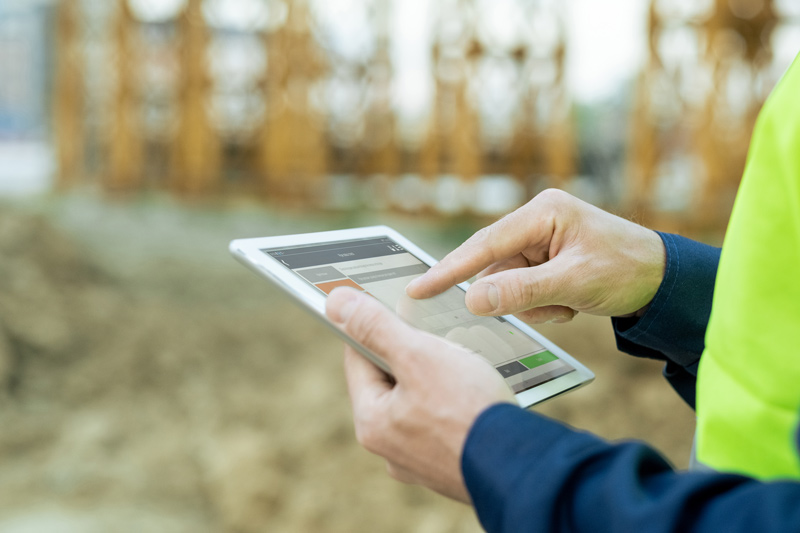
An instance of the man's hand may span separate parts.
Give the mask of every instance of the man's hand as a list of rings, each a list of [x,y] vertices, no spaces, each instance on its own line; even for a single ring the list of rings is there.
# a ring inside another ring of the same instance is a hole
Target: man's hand
[[[357,440],[369,451],[385,458],[391,476],[403,482],[421,484],[453,499],[469,502],[461,471],[460,459],[468,432],[477,416],[490,405],[503,402],[515,403],[513,395],[498,372],[476,354],[433,335],[412,328],[375,299],[350,288],[337,288],[327,299],[326,314],[352,337],[384,359],[393,371],[393,378],[383,372],[350,347],[345,347],[345,368],[353,409]]]
[[[546,190],[527,204],[494,224],[481,230],[407,287],[408,296],[419,299],[431,297],[477,274],[479,278],[468,290],[466,300],[469,310],[478,315],[497,315],[514,314],[527,323],[564,322],[571,320],[578,311],[597,315],[614,316],[632,315],[649,304],[663,279],[666,258],[663,243],[655,232],[601,210],[560,190]]]

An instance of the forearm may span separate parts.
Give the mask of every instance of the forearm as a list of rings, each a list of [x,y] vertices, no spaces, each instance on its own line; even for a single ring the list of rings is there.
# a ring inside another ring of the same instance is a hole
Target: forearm
[[[462,459],[464,477],[479,518],[488,532],[550,531],[555,532],[616,532],[647,531],[651,533],[741,531],[764,530],[764,523],[773,531],[796,530],[800,521],[800,485],[792,483],[764,484],[745,477],[720,474],[677,473],[653,450],[640,443],[609,444],[594,436],[572,430],[556,422],[511,406],[493,406],[479,417],[469,434]]]

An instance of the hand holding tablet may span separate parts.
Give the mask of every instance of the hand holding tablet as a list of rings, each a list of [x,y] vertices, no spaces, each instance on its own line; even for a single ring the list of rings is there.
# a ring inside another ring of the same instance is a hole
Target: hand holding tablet
[[[345,349],[345,373],[352,405],[354,426],[358,442],[369,451],[386,459],[388,473],[398,481],[424,485],[446,496],[468,503],[469,498],[460,469],[461,452],[473,421],[490,405],[515,402],[514,396],[501,376],[477,354],[434,335],[412,328],[377,300],[350,288],[341,288],[333,291],[327,301],[327,315],[349,335],[386,359],[393,371],[394,379],[381,371],[348,345]]]
[[[500,374],[514,393],[519,404],[526,407],[590,382],[594,376],[590,371],[555,345],[514,317],[506,316],[476,316],[468,310],[465,301],[466,282],[451,287],[430,298],[415,300],[406,295],[406,286],[437,263],[434,259],[391,228],[379,226],[310,234],[236,240],[229,247],[236,258],[283,289],[314,315],[330,326],[336,334],[386,372],[391,373],[390,365],[370,349],[357,342],[332,323],[325,315],[325,299],[336,287],[349,287],[371,295],[411,325],[467,348],[487,360]]]

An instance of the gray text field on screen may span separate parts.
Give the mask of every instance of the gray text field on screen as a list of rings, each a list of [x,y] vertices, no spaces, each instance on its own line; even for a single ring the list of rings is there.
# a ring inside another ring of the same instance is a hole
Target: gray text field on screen
[[[413,265],[375,271],[351,275],[350,278],[358,284],[363,284],[416,275],[420,275],[427,271],[429,266],[422,264]]]
[[[336,269],[330,266],[298,270],[295,272],[309,281],[314,284],[327,281],[331,281],[341,279],[347,277]]]

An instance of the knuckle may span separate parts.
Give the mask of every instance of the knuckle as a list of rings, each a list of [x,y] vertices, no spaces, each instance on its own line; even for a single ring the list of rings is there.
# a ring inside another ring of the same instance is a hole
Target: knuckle
[[[528,280],[514,279],[512,283],[508,285],[505,300],[509,303],[502,306],[511,308],[515,310],[523,310],[531,307],[536,293],[534,280]],[[505,299],[501,297],[501,302]]]
[[[575,197],[562,190],[551,188],[543,191],[537,195],[534,199],[537,205],[537,210],[544,215],[549,216],[554,216],[558,213],[562,213],[566,210],[569,210],[574,204]]]
[[[476,240],[486,240],[492,232],[492,227],[490,224],[489,226],[485,226],[475,232],[475,236]]]
[[[500,240],[507,240],[514,237],[520,229],[520,225],[521,217],[515,212],[506,215],[487,228],[488,232],[487,237],[489,244],[493,244]]]
[[[503,227],[505,224],[504,219],[501,220],[479,230],[474,236],[474,240],[472,244],[475,250],[479,251],[481,255],[485,257],[487,261],[493,262],[497,260],[497,252],[496,247],[499,239],[504,232]]]
[[[560,189],[552,188],[548,188],[539,193],[536,197],[543,201],[555,203],[561,203],[569,201],[572,197],[571,195]]]
[[[478,246],[483,246],[492,241],[493,227],[494,226],[490,225],[482,228],[475,233],[471,239],[473,245]]]

